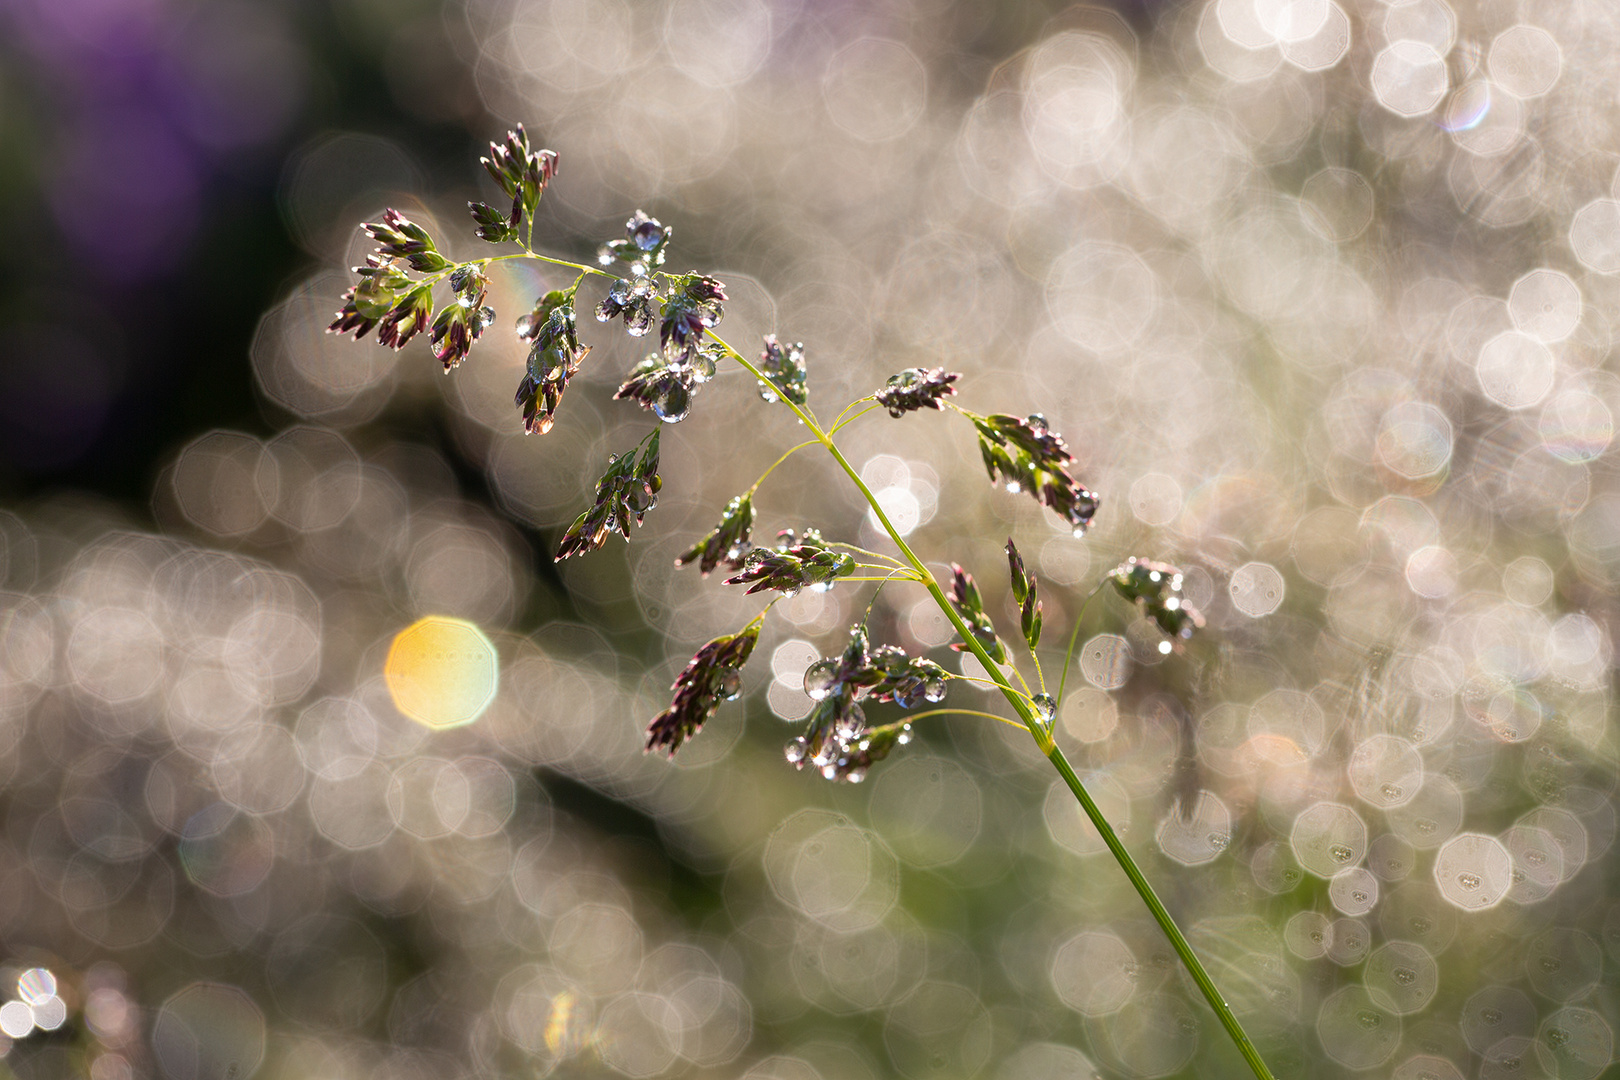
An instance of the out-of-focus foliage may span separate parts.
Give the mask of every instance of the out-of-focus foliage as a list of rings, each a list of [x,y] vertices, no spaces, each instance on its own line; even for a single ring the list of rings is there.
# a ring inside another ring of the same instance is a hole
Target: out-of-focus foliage
[[[373,1078],[576,1075],[744,1078],[1242,1076],[1242,1069],[1136,899],[1025,733],[963,717],[929,719],[857,789],[789,769],[781,745],[811,707],[805,668],[840,651],[871,596],[850,583],[779,601],[739,689],[672,761],[642,752],[642,730],[693,653],[758,610],[742,591],[673,567],[801,430],[735,368],[705,385],[702,410],[661,437],[661,534],[553,568],[548,555],[645,418],[613,394],[640,356],[588,319],[550,433],[527,438],[511,404],[531,347],[508,328],[558,277],[496,266],[482,298],[502,315],[451,380],[419,339],[397,354],[322,333],[370,242],[352,227],[396,205],[460,259],[482,254],[465,206],[511,199],[476,164],[476,146],[519,122],[561,158],[535,222],[535,245],[583,260],[639,206],[676,230],[669,271],[712,270],[726,285],[729,340],[806,342],[817,409],[872,392],[897,370],[960,372],[953,401],[1006,417],[1044,414],[1102,504],[1083,541],[1035,500],[988,488],[973,433],[928,409],[894,424],[879,411],[839,436],[889,515],[927,557],[968,568],[1004,635],[1021,615],[999,572],[1009,532],[1041,587],[1044,656],[1057,657],[1081,598],[1132,554],[1174,563],[1207,630],[1167,655],[1146,607],[1106,593],[1089,608],[1056,729],[1279,1076],[1600,1076],[1620,1025],[1613,690],[1620,495],[1612,462],[1620,229],[1620,12],[1601,0],[1536,5],[1234,0],[1096,7],[930,0],[862,5],[763,0],[469,0],[449,4],[20,0],[0,9],[0,183],[8,276],[0,435],[9,509],[0,514],[0,1067],[20,1077]],[[434,730],[399,713],[383,677],[394,635],[430,615],[481,627],[499,661],[493,700],[474,722]],[[804,453],[750,501],[761,534],[807,523],[870,548],[882,543],[829,466]],[[929,598],[897,581],[873,605],[872,636],[974,674]],[[950,704],[994,707],[958,682]]]

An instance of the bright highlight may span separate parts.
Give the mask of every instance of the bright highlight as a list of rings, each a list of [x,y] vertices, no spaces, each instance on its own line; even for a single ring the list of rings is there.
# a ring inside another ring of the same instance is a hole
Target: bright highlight
[[[385,680],[395,706],[408,717],[431,728],[442,729],[464,725],[478,718],[494,698],[498,683],[498,661],[493,643],[473,624],[463,620],[439,616],[427,616],[401,631],[394,639],[385,662]]]

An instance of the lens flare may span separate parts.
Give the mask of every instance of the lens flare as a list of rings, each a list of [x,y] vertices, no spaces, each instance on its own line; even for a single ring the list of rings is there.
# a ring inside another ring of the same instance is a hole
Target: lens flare
[[[465,725],[477,719],[494,699],[498,683],[498,661],[494,646],[481,630],[465,620],[428,615],[400,632],[394,639],[385,662],[385,679],[392,701],[403,714],[431,728],[442,729]]]

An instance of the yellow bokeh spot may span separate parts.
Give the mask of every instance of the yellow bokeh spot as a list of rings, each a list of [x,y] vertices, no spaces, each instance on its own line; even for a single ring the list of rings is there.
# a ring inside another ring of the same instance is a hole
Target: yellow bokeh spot
[[[460,619],[428,615],[401,631],[394,639],[385,662],[385,680],[395,706],[408,717],[436,730],[472,723],[486,709],[495,696],[498,683],[498,660],[494,646],[477,626]]]

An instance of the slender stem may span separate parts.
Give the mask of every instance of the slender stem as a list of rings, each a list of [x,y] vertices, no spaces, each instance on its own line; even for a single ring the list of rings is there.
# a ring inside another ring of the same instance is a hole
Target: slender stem
[[[1010,662],[1007,666],[1022,689],[1025,697],[1032,697],[1033,695],[1030,687],[1027,681],[1014,662]]]
[[[868,399],[860,399],[846,407],[835,420],[834,424],[828,429],[829,436],[834,435],[839,431],[875,410],[878,406],[874,404],[851,416],[847,415],[849,411]]]
[[[812,415],[789,398],[783,398],[859,489],[875,517],[915,571],[935,601],[1019,717],[1041,749],[1066,782],[1168,939],[1258,1080],[1274,1080],[1240,1024],[1176,924],[1068,762],[1027,699],[1012,686],[1002,668],[994,662],[954,609],[936,579],[914,552],[890,520],[874,494],[829,435],[820,428]],[[769,382],[757,366],[718,337],[714,339],[757,378]]]
[[[1259,1080],[1272,1080],[1272,1076],[1249,1037],[1192,949],[1173,918],[1164,906],[1059,748],[1054,743],[1047,752],[1047,756],[1072,792],[1158,923],[1246,1062]]]
[[[951,680],[961,681],[975,684],[988,689],[1003,690],[1003,685],[989,678],[983,678],[951,673],[947,671],[945,676]]]
[[[908,715],[903,722],[909,723],[925,718],[944,715],[958,715],[971,716],[991,719],[1023,730],[1024,725],[1018,722],[996,714],[983,711],[957,708],[941,708]]]
[[[818,444],[816,440],[810,440],[801,443],[787,450],[766,469],[748,490],[748,494],[753,495],[774,470],[799,450]]]
[[[569,261],[531,251],[526,251],[521,253],[499,256],[483,261],[492,262],[515,258],[528,258],[553,265],[573,269],[581,273],[613,279],[617,279],[618,275],[598,267]]]
[[[838,541],[831,541],[828,546],[843,548],[857,553],[875,558],[885,559],[898,566],[905,566],[900,561],[887,554],[871,551],[849,543]]]
[[[1074,616],[1074,623],[1066,653],[1057,696],[1060,702],[1063,698],[1067,677],[1085,612],[1091,603],[1100,593],[1109,581],[1109,577],[1105,576],[1088,594]]]

